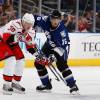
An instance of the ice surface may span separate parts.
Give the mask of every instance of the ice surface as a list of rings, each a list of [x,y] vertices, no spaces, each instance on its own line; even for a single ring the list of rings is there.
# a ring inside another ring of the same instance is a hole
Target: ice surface
[[[21,83],[22,85],[26,87],[26,93],[24,94],[13,93],[13,95],[3,95],[2,92],[2,86],[3,82],[2,75],[2,69],[0,69],[0,99],[3,100],[100,100],[100,67],[78,67],[72,68],[71,66],[71,69],[75,78],[77,81],[78,87],[79,85],[80,93],[82,95],[77,96],[73,96],[69,94],[69,88],[64,85],[62,81],[59,82],[55,80],[55,78],[52,73],[48,70],[51,78],[52,79],[52,83],[53,87],[52,91],[48,93],[44,92],[43,93],[39,92],[35,92],[37,91],[35,89],[37,85],[41,84],[35,68],[27,69],[24,70],[23,77]]]

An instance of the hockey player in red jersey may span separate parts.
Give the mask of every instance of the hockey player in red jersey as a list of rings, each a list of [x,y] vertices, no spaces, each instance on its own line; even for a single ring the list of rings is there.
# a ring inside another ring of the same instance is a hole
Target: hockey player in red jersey
[[[24,65],[24,56],[22,51],[20,47],[19,46],[19,41],[24,42],[25,42],[26,46],[28,51],[33,53],[35,52],[34,49],[35,46],[33,45],[35,44],[34,41],[35,32],[33,28],[32,28],[34,24],[34,16],[32,14],[26,13],[22,18],[22,19],[13,20],[8,23],[0,29],[0,61],[5,60],[5,65],[3,71],[3,77],[4,81],[3,86],[3,92],[7,94],[12,94],[12,91],[13,93],[14,89],[17,89],[19,91],[24,93],[25,92],[25,88],[19,84],[20,81],[22,76]]]

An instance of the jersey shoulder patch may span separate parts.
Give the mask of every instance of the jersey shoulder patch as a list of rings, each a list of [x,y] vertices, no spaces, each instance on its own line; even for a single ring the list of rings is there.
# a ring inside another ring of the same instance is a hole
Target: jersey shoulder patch
[[[63,38],[66,37],[66,33],[65,30],[61,31],[60,33]]]
[[[46,21],[48,17],[49,16],[42,16],[44,17],[38,16],[37,18],[38,22],[40,20]]]
[[[41,18],[45,21],[47,21],[48,16],[44,16]]]

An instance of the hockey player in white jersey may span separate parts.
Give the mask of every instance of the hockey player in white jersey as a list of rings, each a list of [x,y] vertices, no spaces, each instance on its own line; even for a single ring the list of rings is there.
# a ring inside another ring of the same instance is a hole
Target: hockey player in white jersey
[[[33,28],[32,28],[34,24],[34,16],[32,14],[26,13],[22,18],[22,19],[13,20],[8,23],[0,29],[0,61],[5,60],[5,65],[3,71],[3,77],[4,81],[3,88],[3,93],[10,94],[15,90],[13,89],[17,89],[19,91],[24,93],[25,92],[25,88],[19,84],[20,81],[22,76],[24,65],[24,56],[22,51],[20,47],[19,46],[18,42],[21,41],[21,42],[25,42],[26,46],[28,51],[33,53],[36,51],[34,50],[35,46],[34,40],[35,32]]]

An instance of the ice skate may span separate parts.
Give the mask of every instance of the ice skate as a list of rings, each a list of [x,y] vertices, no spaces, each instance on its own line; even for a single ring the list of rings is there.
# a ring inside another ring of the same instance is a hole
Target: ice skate
[[[13,89],[10,85],[6,84],[3,84],[3,94],[8,95],[12,95]]]
[[[75,95],[79,95],[79,90],[76,84],[70,89],[70,94]]]
[[[25,88],[20,85],[21,84],[16,83],[12,83],[12,88],[13,88],[15,92],[21,93],[25,93]]]
[[[41,85],[36,87],[36,90],[39,91],[46,91],[47,92],[51,90],[52,88],[52,86],[50,82],[49,84],[45,85]]]

